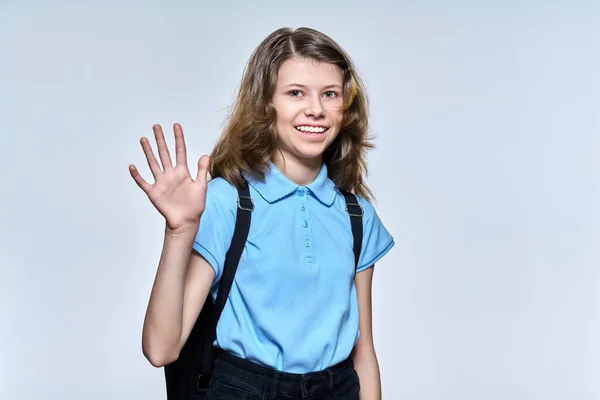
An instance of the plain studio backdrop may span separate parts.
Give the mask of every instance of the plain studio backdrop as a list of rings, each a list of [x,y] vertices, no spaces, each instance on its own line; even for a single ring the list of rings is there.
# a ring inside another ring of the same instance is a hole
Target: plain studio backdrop
[[[142,323],[162,244],[164,221],[129,175],[128,164],[136,164],[145,178],[152,181],[139,142],[140,136],[152,136],[151,125],[161,123],[172,147],[172,124],[180,121],[187,136],[190,169],[195,176],[197,159],[213,148],[251,52],[267,34],[282,26],[310,26],[329,34],[349,52],[365,80],[371,101],[371,124],[378,149],[371,153],[369,182],[377,198],[376,209],[398,244],[376,267],[373,293],[374,335],[379,358],[385,399],[446,400],[590,400],[600,398],[600,76],[600,4],[592,1],[423,1],[386,3],[341,1],[264,2],[138,1],[0,1],[0,399],[165,399],[163,371],[148,364],[141,352]]]

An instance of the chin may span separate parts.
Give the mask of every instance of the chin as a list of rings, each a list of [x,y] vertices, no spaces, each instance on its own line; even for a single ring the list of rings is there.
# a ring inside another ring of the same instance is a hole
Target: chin
[[[322,163],[323,150],[321,148],[317,149],[307,149],[300,146],[295,146],[293,149],[283,150],[283,159],[288,160],[293,159],[303,164],[307,164]],[[276,157],[279,158],[280,154]]]
[[[324,137],[316,139],[307,139],[304,137],[298,137],[294,135],[287,136],[287,141],[281,138],[283,147],[282,149],[284,153],[297,159],[302,162],[318,160],[322,160],[323,154],[332,142],[335,137],[328,135]]]
[[[298,157],[304,159],[311,160],[323,158],[322,157],[327,147],[323,144],[309,146],[300,144],[300,145],[295,147],[296,152],[295,150],[294,154]]]

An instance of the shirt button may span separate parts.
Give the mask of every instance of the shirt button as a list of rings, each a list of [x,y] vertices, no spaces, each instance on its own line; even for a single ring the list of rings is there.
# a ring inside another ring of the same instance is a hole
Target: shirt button
[[[308,225],[307,221],[304,221],[302,224],[302,226],[306,228]]]
[[[297,192],[297,193],[299,197],[303,197],[304,195],[304,191],[303,189],[299,189]]]
[[[305,247],[310,247],[310,242],[309,241],[305,241]]]
[[[301,205],[300,208],[301,211],[305,211],[305,206],[303,205]]]

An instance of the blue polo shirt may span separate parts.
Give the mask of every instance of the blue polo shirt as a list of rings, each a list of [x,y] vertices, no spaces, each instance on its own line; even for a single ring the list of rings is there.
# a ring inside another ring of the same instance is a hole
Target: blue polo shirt
[[[329,178],[325,163],[315,180],[307,186],[299,186],[288,178],[271,162],[264,182],[247,177],[255,206],[248,237],[227,302],[218,323],[216,345],[240,357],[277,370],[292,373],[303,373],[321,370],[344,360],[349,356],[359,335],[357,296],[353,278],[354,268],[353,239],[349,217],[345,209],[345,199]],[[226,253],[231,243],[235,223],[238,193],[235,187],[222,178],[216,178],[209,182],[205,210],[192,248],[209,262],[215,272],[211,294],[215,300],[219,281],[222,275]],[[393,239],[380,220],[372,205],[362,197],[356,196],[364,210],[363,223],[363,239],[358,272],[368,269],[394,246]]]

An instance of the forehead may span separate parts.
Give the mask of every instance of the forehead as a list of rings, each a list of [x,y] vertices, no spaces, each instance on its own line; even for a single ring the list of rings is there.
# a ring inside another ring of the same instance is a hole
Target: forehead
[[[309,86],[325,86],[337,84],[341,86],[343,78],[340,68],[333,64],[319,61],[312,59],[300,58],[292,58],[283,62],[278,72],[277,79],[277,86],[282,86],[292,84],[299,84]]]

